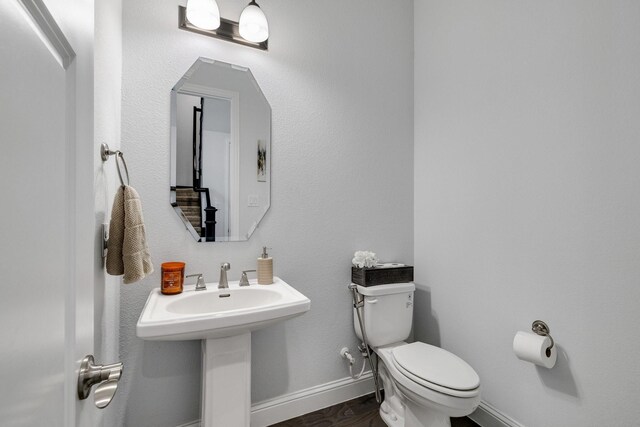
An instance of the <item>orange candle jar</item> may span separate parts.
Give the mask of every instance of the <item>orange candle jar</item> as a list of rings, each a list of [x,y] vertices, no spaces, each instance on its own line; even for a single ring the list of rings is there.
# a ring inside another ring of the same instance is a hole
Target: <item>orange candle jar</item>
[[[183,290],[185,263],[183,262],[167,262],[161,264],[161,290],[162,294],[171,295],[181,293]]]

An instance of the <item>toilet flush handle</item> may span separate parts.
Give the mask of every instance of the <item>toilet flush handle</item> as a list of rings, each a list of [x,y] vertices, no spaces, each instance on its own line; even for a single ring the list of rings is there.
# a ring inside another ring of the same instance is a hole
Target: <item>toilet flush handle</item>
[[[378,299],[376,298],[366,298],[366,300],[365,301],[370,304],[374,304],[378,302]]]

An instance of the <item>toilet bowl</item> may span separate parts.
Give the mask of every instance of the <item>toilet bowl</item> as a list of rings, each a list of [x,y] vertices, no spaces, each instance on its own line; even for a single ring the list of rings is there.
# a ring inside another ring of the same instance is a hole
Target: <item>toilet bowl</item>
[[[381,417],[389,427],[450,427],[450,417],[461,417],[472,413],[480,404],[480,380],[473,368],[457,356],[443,349],[421,342],[408,343],[404,341],[409,336],[412,320],[414,283],[358,287],[358,293],[362,295],[364,302],[361,313],[368,341],[379,358],[378,368],[385,394],[380,410]],[[355,329],[358,336],[362,338],[360,327],[354,310]]]
[[[395,413],[397,418],[404,418],[404,424],[386,424],[394,426],[423,427],[450,426],[449,417],[460,417],[468,415],[476,409],[480,402],[480,393],[479,378],[473,369],[461,359],[445,350],[419,342],[409,344],[402,342],[397,344],[374,349],[385,369],[387,377],[383,379],[386,400],[396,398],[404,404],[404,413]],[[429,380],[420,368],[432,367],[437,378]],[[450,387],[432,382],[436,380],[443,382]],[[400,357],[410,353],[409,361]],[[383,417],[390,418],[386,412]],[[394,405],[391,409],[398,409]]]

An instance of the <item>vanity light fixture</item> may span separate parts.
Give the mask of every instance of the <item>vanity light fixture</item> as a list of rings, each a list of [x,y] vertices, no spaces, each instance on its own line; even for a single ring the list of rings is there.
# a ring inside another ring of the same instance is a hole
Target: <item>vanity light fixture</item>
[[[179,28],[185,30],[256,48],[262,50],[268,50],[268,44],[269,30],[266,16],[254,0],[249,3],[242,12],[238,23],[221,17],[216,0],[188,0],[186,7],[179,5]]]
[[[186,8],[186,18],[196,27],[206,30],[214,30],[220,27],[220,12],[216,0],[188,0]]]
[[[265,14],[254,0],[251,1],[242,12],[239,21],[239,27],[240,35],[245,39],[254,42],[262,42],[268,39],[269,33],[268,23]]]

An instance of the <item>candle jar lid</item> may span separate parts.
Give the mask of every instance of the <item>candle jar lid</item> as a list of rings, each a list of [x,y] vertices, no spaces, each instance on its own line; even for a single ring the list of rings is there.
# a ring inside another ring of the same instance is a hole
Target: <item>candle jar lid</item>
[[[161,264],[161,268],[166,271],[176,271],[184,269],[186,263],[182,262],[166,262]]]

